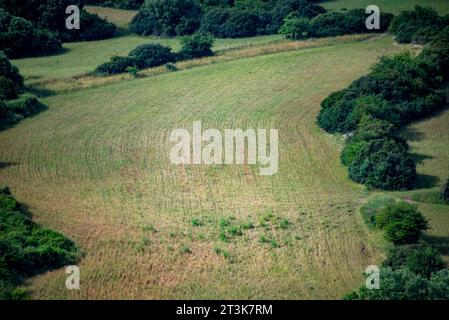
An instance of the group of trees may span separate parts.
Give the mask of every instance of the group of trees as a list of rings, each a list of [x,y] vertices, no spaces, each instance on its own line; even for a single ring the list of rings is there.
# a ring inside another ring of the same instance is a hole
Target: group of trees
[[[83,41],[98,40],[112,37],[115,33],[116,28],[114,24],[108,22],[98,16],[99,15],[89,13],[82,9],[83,5],[80,1],[62,0],[58,1],[48,0],[0,0],[0,50],[3,50],[9,58],[17,58],[52,54],[57,53],[62,51],[61,42]],[[65,21],[68,16],[65,11],[69,5],[78,5],[80,9],[80,29],[67,30]]]
[[[446,269],[440,254],[436,248],[418,242],[420,238],[421,231],[428,229],[428,222],[417,209],[414,205],[403,202],[398,202],[393,204],[389,204],[378,213],[375,217],[376,226],[384,230],[386,239],[394,244],[387,250],[387,256],[380,269],[380,289],[369,289],[365,286],[345,296],[346,299],[380,300],[427,299],[449,299],[449,269]]]
[[[0,130],[4,129],[18,122],[22,119],[30,116],[40,111],[46,107],[41,104],[35,96],[28,94],[24,94],[25,89],[24,87],[23,78],[16,67],[12,65],[3,52],[0,51]]]
[[[147,0],[134,18],[130,26],[133,32],[142,35],[154,35],[171,36],[191,34],[197,31],[204,33],[210,33],[216,37],[233,38],[266,34],[273,34],[277,32],[287,15],[293,12],[296,16],[311,18],[325,12],[322,7],[309,0],[258,0],[254,1],[236,0],[204,0],[200,1],[190,0]]]
[[[0,189],[0,299],[19,299],[24,297],[26,292],[14,288],[23,281],[23,279],[46,271],[75,263],[78,256],[78,252],[74,243],[60,234],[51,230],[41,228],[40,226],[31,221],[29,217],[21,210],[21,207],[11,195],[8,189]]]
[[[312,17],[308,17],[294,12],[288,14],[279,30],[279,34],[283,34],[289,39],[295,40],[316,37],[329,37],[350,34],[373,32],[385,32],[387,29],[394,15],[387,13],[381,13],[380,22],[380,29],[368,30],[365,24],[365,22],[368,16],[364,9],[354,9],[346,12],[329,12]]]
[[[212,47],[215,39],[209,35],[196,34],[189,36],[185,36],[181,38],[182,46],[181,50],[177,53],[173,53],[169,47],[166,47],[159,44],[147,44],[141,45],[131,51],[128,56],[123,57],[117,56],[113,57],[110,61],[100,65],[95,69],[94,74],[101,75],[109,75],[123,73],[131,68],[139,70],[152,67],[160,66],[168,63],[209,56],[213,55]]]
[[[401,54],[391,57],[384,57],[374,66],[369,74],[352,83],[348,88],[332,94],[324,100],[317,121],[319,126],[328,132],[349,134],[342,155],[342,161],[349,169],[349,177],[357,182],[372,187],[393,190],[410,189],[414,187],[416,176],[416,163],[408,151],[408,145],[398,132],[403,125],[428,115],[445,104],[446,98],[442,85],[448,79],[449,55],[449,27],[445,27],[416,58],[408,53]],[[391,22],[398,29],[402,28],[396,19],[402,22],[402,14]]]

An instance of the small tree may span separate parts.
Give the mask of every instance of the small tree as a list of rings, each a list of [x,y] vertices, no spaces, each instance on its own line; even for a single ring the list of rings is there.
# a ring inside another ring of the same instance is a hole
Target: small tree
[[[190,36],[186,36],[182,38],[182,47],[179,53],[179,60],[193,59],[208,56],[212,56],[213,54],[212,47],[214,42],[214,38],[210,35],[197,34]]]
[[[408,244],[415,243],[419,240],[420,232],[423,230],[427,230],[429,226],[425,217],[417,210],[417,206],[403,202],[400,202],[395,204],[389,205],[382,210],[376,217],[376,224],[385,230],[385,238],[395,244]]]
[[[449,178],[443,185],[441,189],[441,198],[444,202],[449,204]]]

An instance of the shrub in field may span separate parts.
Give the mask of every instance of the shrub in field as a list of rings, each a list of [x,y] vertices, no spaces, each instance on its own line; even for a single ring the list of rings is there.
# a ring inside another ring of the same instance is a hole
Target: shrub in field
[[[356,182],[364,184],[370,187],[391,190],[406,190],[414,187],[416,179],[416,166],[413,158],[408,153],[408,148],[404,143],[392,138],[371,141],[362,146],[349,166],[349,177]]]
[[[441,189],[441,194],[440,192],[441,198],[444,202],[449,204],[449,178],[443,185]]]
[[[179,53],[179,59],[183,60],[192,59],[213,55],[212,47],[214,42],[214,38],[210,35],[197,34],[183,37],[181,41],[182,43],[182,47]]]
[[[133,19],[130,25],[132,31],[140,35],[146,35],[171,36],[192,34],[198,28],[201,17],[199,8],[195,1],[191,0],[148,0],[140,9],[136,16]]]
[[[0,51],[0,100],[7,100],[16,98],[24,89],[23,81],[23,77],[19,73],[18,69],[10,63],[10,62],[3,52]]]
[[[0,52],[2,49],[9,58],[18,58],[51,54],[61,52],[62,48],[59,40],[54,33],[42,28],[38,28],[29,21],[23,18],[10,15],[9,13],[2,9],[0,9]]]
[[[421,276],[415,274],[407,269],[403,269],[393,270],[389,268],[380,268],[380,285],[379,289],[373,290],[368,289],[365,285],[359,288],[359,290],[346,295],[343,299],[350,300],[415,300],[428,299],[430,298],[428,293],[429,281]]]
[[[445,300],[449,300],[449,269],[444,269],[432,274],[430,279],[428,289],[430,298],[433,299]]]
[[[165,66],[165,68],[167,71],[174,72],[178,70],[175,64],[171,63],[167,63]]]
[[[75,263],[78,256],[77,249],[74,243],[60,234],[51,230],[43,229],[32,221],[20,211],[20,207],[8,191],[4,189],[0,191],[0,230],[2,230],[0,237],[0,299],[6,299],[23,298],[24,294],[14,289],[14,286],[18,285],[24,277],[28,277],[56,268]]]
[[[428,229],[428,223],[424,216],[418,211],[417,206],[403,202],[396,203],[386,206],[376,217],[376,225],[385,230],[385,238],[395,244],[410,244],[415,243],[418,241],[421,231]]]
[[[171,48],[163,46],[159,44],[145,44],[139,46],[134,49],[129,53],[129,57],[136,61],[137,65],[140,69],[158,66],[171,62],[175,60],[174,56],[171,51]]]
[[[127,57],[113,56],[110,61],[102,64],[97,67],[94,71],[95,74],[100,75],[110,75],[122,73],[126,72],[128,67],[131,67],[137,65],[138,63],[136,59],[131,57]]]
[[[31,22],[35,27],[48,29],[57,34],[58,38],[64,41],[83,41],[98,40],[108,38],[113,36],[115,32],[115,26],[94,14],[87,13],[83,8],[83,1],[61,0],[57,1],[51,0],[43,0],[39,1],[31,0],[0,0],[0,8],[4,9],[14,16],[21,17]],[[67,30],[65,23],[67,16],[65,12],[66,8],[71,5],[77,5],[80,9],[80,23],[83,27],[79,30]]]
[[[383,264],[384,267],[389,267],[395,270],[402,268],[406,268],[414,273],[429,279],[433,273],[443,269],[445,265],[438,250],[432,247],[419,245],[419,246],[404,245],[402,246],[394,246],[389,249],[387,253],[387,257]]]

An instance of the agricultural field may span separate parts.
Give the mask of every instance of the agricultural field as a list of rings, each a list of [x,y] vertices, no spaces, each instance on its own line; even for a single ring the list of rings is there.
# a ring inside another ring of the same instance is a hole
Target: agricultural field
[[[321,2],[321,5],[328,10],[332,10],[337,11],[344,9],[365,8],[368,6],[373,4],[379,7],[381,11],[389,12],[394,14],[398,14],[401,10],[411,10],[416,5],[431,7],[437,10],[440,14],[444,15],[449,13],[448,5],[446,0],[392,0],[394,1],[386,0],[379,0],[375,1],[365,0],[329,0]]]
[[[117,24],[119,36],[106,40],[63,44],[67,52],[60,55],[12,60],[25,77],[25,84],[36,92],[48,109],[0,133],[0,186],[7,185],[16,199],[27,207],[35,222],[71,238],[80,247],[81,290],[66,290],[64,269],[57,269],[28,279],[22,286],[36,299],[336,299],[361,285],[367,265],[380,265],[385,257],[383,235],[368,229],[358,209],[371,198],[382,195],[408,199],[418,192],[436,192],[449,173],[449,107],[429,118],[405,128],[412,153],[418,156],[418,190],[403,192],[372,191],[351,181],[339,159],[344,137],[325,133],[315,124],[321,101],[331,93],[344,88],[367,72],[380,57],[407,51],[417,53],[422,47],[397,44],[390,34],[357,35],[289,42],[279,35],[234,39],[216,39],[213,56],[177,64],[179,70],[172,73],[161,67],[144,70],[136,79],[127,74],[99,79],[87,74],[115,55],[125,55],[138,45],[148,43],[168,44],[175,52],[180,49],[180,40],[132,35],[125,30],[135,11],[88,7],[89,12],[94,12]],[[279,172],[272,176],[261,176],[257,165],[176,166],[170,163],[170,132],[180,127],[192,131],[193,121],[201,121],[203,129],[252,128],[279,128]],[[431,227],[424,239],[441,247],[449,263],[449,215],[448,206],[418,202],[419,208],[429,220]],[[393,13],[423,2],[449,14],[447,1],[378,1]],[[326,9],[336,10],[363,6],[363,1],[340,0],[322,3]]]

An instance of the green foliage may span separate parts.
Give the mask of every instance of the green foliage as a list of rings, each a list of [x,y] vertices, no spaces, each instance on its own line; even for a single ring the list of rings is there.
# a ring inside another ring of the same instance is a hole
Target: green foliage
[[[376,215],[386,206],[390,204],[394,204],[395,200],[392,198],[388,196],[379,196],[373,199],[372,199],[365,204],[360,208],[360,212],[364,220],[368,227],[372,228],[375,227],[376,223]]]
[[[122,73],[127,72],[127,67],[132,67],[137,65],[137,62],[135,58],[130,57],[126,56],[128,57],[113,56],[109,62],[104,63],[100,65],[95,69],[94,73],[98,75],[110,75]]]
[[[409,154],[407,143],[396,134],[402,126],[426,116],[445,105],[446,97],[443,88],[443,80],[448,76],[445,68],[449,66],[449,27],[440,33],[417,58],[408,53],[399,54],[392,57],[382,57],[369,74],[355,81],[346,89],[332,94],[323,100],[317,120],[318,125],[326,131],[332,133],[348,133],[355,130],[355,134],[348,139],[341,155],[342,163],[348,167],[350,179],[370,187],[391,190],[401,190],[414,188],[416,179],[416,166],[414,158]]]
[[[415,246],[405,245],[403,246],[392,246],[387,253],[387,257],[383,264],[384,267],[389,267],[395,270],[402,268],[406,268],[414,273],[429,279],[432,274],[444,268],[445,266],[438,250],[432,247],[426,246]]]
[[[395,244],[409,244],[416,243],[419,239],[421,231],[426,230],[429,226],[427,221],[423,215],[418,211],[417,206],[403,202],[387,205],[376,217],[376,225],[385,230],[385,239]]]
[[[10,58],[18,58],[51,54],[58,53],[62,51],[61,43],[53,33],[45,29],[36,27],[29,21],[23,18],[14,16],[10,14],[3,9],[0,9],[0,51],[3,51]]]
[[[138,76],[139,69],[135,66],[128,66],[126,70],[133,78],[137,78]]]
[[[381,21],[380,29],[368,30],[365,24],[367,16],[364,9],[353,9],[345,12],[329,12],[314,16],[313,18],[293,12],[286,16],[283,24],[279,30],[279,34],[284,34],[289,39],[297,40],[312,37],[330,37],[348,34],[378,32],[385,32],[394,16],[388,13],[381,13],[380,21]]]
[[[443,185],[440,192],[441,198],[445,203],[449,204],[449,178]]]
[[[417,300],[429,298],[428,291],[428,283],[427,279],[415,274],[409,270],[403,269],[393,270],[389,268],[380,268],[380,285],[379,289],[371,290],[363,286],[356,292],[353,292],[345,296],[344,299],[351,300]]]
[[[19,74],[19,70],[11,64],[7,57],[0,50],[0,130],[4,129],[18,122],[22,119],[33,115],[45,109],[45,106],[41,104],[35,96],[28,94],[21,95],[24,91],[23,77]]]
[[[210,35],[197,34],[183,37],[181,41],[182,43],[182,47],[178,55],[178,60],[182,60],[193,59],[208,56],[212,56],[213,54],[212,47],[214,42],[214,38]]]
[[[129,55],[130,58],[135,60],[136,65],[141,69],[163,65],[169,62],[173,62],[175,59],[169,47],[166,47],[159,44],[145,44],[137,47],[130,52]]]
[[[116,30],[116,26],[112,23],[105,20],[101,18],[96,14],[90,13],[84,10],[80,10],[80,26],[82,26],[79,30],[75,29],[71,30],[61,30],[59,33],[61,40],[65,42],[86,41],[102,40],[110,38],[114,36]]]
[[[94,14],[89,13],[83,10],[83,1],[61,0],[56,1],[52,0],[0,0],[0,8],[3,8],[11,14],[15,16],[24,18],[39,28],[49,29],[57,35],[61,41],[84,41],[99,40],[109,38],[113,36],[116,28],[113,24],[108,22]],[[71,5],[77,5],[80,9],[80,25],[82,26],[80,30],[67,30],[65,23],[67,16],[65,12],[66,8]],[[42,54],[48,54],[47,50]],[[39,36],[43,37],[42,32]]]
[[[42,228],[33,222],[25,215],[19,211],[20,207],[12,197],[6,190],[2,190],[0,194],[0,230],[2,231],[0,235],[0,298],[7,299],[16,299],[25,297],[23,291],[14,289],[14,286],[19,285],[23,278],[31,276],[56,268],[75,263],[78,256],[77,249],[74,243],[66,238],[62,235],[56,232]]]
[[[446,204],[446,203],[441,197],[441,193],[438,191],[418,191],[420,192],[416,192],[411,195],[411,199],[416,202],[428,203],[433,204]]]
[[[133,10],[139,9],[145,1],[146,0],[87,0],[86,3],[88,4],[114,8],[120,9]]]
[[[132,31],[140,35],[144,35],[171,36],[192,34],[198,27],[201,19],[200,10],[194,0],[148,0],[140,9],[136,16],[133,19],[130,25]]]

